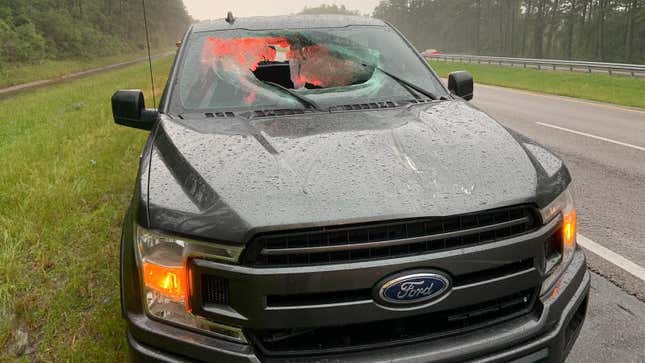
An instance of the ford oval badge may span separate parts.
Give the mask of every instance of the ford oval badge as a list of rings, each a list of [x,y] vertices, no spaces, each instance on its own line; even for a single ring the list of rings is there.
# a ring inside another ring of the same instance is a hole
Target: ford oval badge
[[[376,286],[378,293],[375,297],[382,302],[387,304],[404,305],[415,305],[427,302],[441,295],[449,289],[450,285],[450,280],[445,276],[439,273],[421,272],[399,275],[385,280]]]

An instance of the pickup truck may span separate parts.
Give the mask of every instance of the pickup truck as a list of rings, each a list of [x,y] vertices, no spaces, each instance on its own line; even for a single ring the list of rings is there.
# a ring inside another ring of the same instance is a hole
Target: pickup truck
[[[571,191],[571,177],[563,162],[546,148],[503,126],[468,102],[473,96],[473,77],[466,72],[453,72],[445,87],[426,61],[396,29],[380,20],[350,16],[296,16],[229,18],[198,23],[190,27],[181,43],[158,108],[146,108],[141,90],[118,90],[111,99],[115,123],[150,131],[141,158],[133,195],[123,225],[120,260],[121,303],[131,354],[135,361],[296,362],[564,361],[586,317],[590,282],[584,254],[576,243],[576,211]]]

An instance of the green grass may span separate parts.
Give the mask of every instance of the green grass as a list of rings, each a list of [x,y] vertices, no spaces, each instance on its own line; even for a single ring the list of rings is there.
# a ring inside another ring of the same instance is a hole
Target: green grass
[[[622,76],[611,76],[603,74],[590,74],[556,71],[536,70],[488,65],[473,64],[438,61],[430,61],[431,65],[441,77],[447,77],[449,72],[457,70],[467,70],[472,74],[476,83],[500,86],[538,92],[566,96],[630,106],[645,108],[645,80]]]
[[[132,192],[138,161],[147,133],[114,125],[110,109],[110,97],[116,89],[150,87],[146,65],[137,65],[69,83],[54,86],[0,101],[0,153],[2,160],[0,171],[0,361],[125,361],[127,352],[124,325],[120,315],[118,257],[121,220]],[[169,57],[155,62],[156,79],[159,85],[164,83],[172,61]],[[16,342],[25,331],[28,338],[26,353],[15,355]]]
[[[0,64],[0,89],[14,85],[40,80],[56,78],[64,75],[118,63],[130,61],[147,55],[147,51],[139,51],[139,52],[89,59],[53,60],[46,60],[41,62],[30,64],[12,64],[4,65]],[[164,50],[157,50],[152,53],[160,53]]]

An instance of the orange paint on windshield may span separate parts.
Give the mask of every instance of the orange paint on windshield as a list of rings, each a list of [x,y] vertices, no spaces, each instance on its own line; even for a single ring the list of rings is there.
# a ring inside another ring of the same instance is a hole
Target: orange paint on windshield
[[[222,39],[209,37],[205,45],[206,51],[212,55],[221,59],[230,59],[234,61],[237,66],[252,70],[257,69],[258,63],[262,61],[275,61],[276,55],[276,51],[273,47],[277,46],[285,48],[290,46],[285,38],[244,38]]]
[[[332,55],[326,46],[317,44],[295,49],[286,37],[268,37],[222,38],[208,37],[202,49],[201,62],[205,71],[214,66],[216,73],[220,70],[239,74],[240,85],[247,93],[243,100],[247,104],[252,104],[256,98],[256,93],[249,81],[252,72],[256,70],[261,62],[277,62],[277,49],[287,50],[279,60],[287,60],[292,64],[291,79],[295,88],[301,88],[307,84],[324,88],[350,85],[356,74],[363,70],[358,63]]]

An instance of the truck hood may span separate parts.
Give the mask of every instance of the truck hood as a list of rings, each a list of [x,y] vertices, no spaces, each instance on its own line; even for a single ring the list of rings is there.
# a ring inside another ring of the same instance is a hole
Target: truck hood
[[[517,204],[537,202],[539,183],[549,182],[560,190],[569,182],[557,171],[565,168],[552,154],[527,140],[521,140],[484,113],[461,101],[442,101],[429,104],[393,109],[322,113],[307,112],[297,115],[262,118],[224,117],[181,119],[162,118],[154,138],[149,167],[143,176],[148,178],[148,215],[150,227],[175,233],[233,243],[245,243],[253,234],[265,231],[389,219],[452,215]]]

